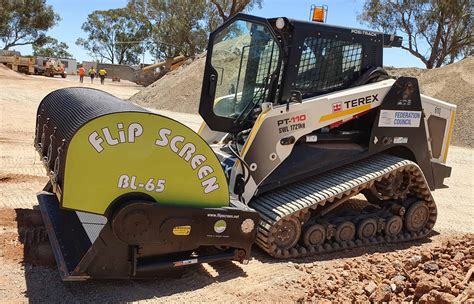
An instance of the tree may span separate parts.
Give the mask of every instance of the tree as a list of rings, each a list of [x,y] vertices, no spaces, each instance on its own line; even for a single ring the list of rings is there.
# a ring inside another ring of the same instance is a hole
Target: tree
[[[59,22],[60,18],[54,11],[51,5],[46,5],[46,0],[0,0],[0,40],[3,45],[1,46],[5,51],[15,46],[35,44],[40,45],[46,42],[46,37],[45,32]]]
[[[362,13],[358,16],[361,21],[366,23],[372,28],[389,32],[401,31],[405,36],[402,48],[408,51],[422,61],[428,69],[446,64],[452,63],[456,60],[465,56],[472,52],[473,38],[473,23],[470,13],[470,0],[366,0]]]
[[[256,5],[261,7],[263,0],[175,0],[171,1],[167,0],[129,0],[128,6],[129,10],[135,12],[149,29],[151,33],[150,40],[148,46],[151,52],[158,58],[163,59],[170,58],[180,55],[193,56],[197,53],[204,51],[206,46],[208,33],[232,16],[242,11],[250,9]]]
[[[246,10],[251,10],[255,6],[262,7],[263,0],[210,0],[210,4],[211,3],[215,9],[218,15],[222,20],[224,22],[236,14],[242,12]]]
[[[148,20],[147,26],[149,27],[151,34],[149,46],[150,51],[158,58],[162,59],[171,58],[180,55],[193,56],[198,52],[203,51],[206,45],[207,33],[203,20],[205,16],[206,4],[205,0],[131,0],[128,7],[135,12],[142,15],[142,18]]]
[[[133,12],[126,8],[112,9],[104,11],[95,11],[88,15],[87,21],[83,23],[82,28],[88,35],[87,39],[79,38],[76,40],[76,44],[85,48],[89,53],[93,57],[100,60],[106,60],[111,63],[126,64],[138,64],[140,61],[140,56],[144,51],[144,41],[148,35],[147,28],[142,22]]]
[[[33,56],[41,56],[59,58],[72,58],[72,54],[68,52],[69,47],[65,42],[60,42],[56,39],[50,37],[46,37],[46,42],[42,45],[33,44]]]

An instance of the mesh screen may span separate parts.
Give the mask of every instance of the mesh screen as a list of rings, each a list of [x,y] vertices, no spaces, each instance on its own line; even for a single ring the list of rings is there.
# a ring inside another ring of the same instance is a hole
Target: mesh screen
[[[266,85],[269,81],[268,77],[275,69],[277,65],[279,55],[278,46],[273,41],[269,41],[264,47],[260,55],[260,59],[258,65],[258,69],[255,81],[255,85],[254,100],[258,100],[259,104],[264,101],[268,93],[268,88],[264,89]]]
[[[360,75],[361,64],[362,60],[362,45],[349,42],[322,38],[307,37],[304,42],[304,48],[302,53],[295,87],[305,95],[322,93],[346,87],[356,78]]]
[[[278,61],[278,55],[279,55],[276,44],[271,40],[265,47],[261,55],[259,63],[257,76],[256,81],[258,85],[264,85],[268,80],[264,78],[272,73],[275,68]]]

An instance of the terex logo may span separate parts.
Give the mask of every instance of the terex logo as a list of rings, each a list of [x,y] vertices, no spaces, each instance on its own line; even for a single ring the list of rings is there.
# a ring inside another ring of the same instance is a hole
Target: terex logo
[[[373,94],[375,95],[370,95],[363,97],[350,100],[344,102],[346,108],[351,108],[366,104],[369,104],[374,102],[379,101],[378,96],[378,94]]]

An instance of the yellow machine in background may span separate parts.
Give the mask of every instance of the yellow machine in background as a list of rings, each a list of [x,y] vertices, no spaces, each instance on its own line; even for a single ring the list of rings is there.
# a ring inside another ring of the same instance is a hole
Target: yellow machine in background
[[[4,64],[9,68],[16,72],[19,72],[27,74],[33,74],[35,71],[34,64],[35,66],[35,57],[17,55],[12,52],[7,52],[5,53],[0,53],[0,64]]]

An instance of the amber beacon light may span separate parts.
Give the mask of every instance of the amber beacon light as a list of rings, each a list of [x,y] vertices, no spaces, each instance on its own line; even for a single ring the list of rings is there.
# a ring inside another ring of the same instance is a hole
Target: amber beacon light
[[[322,22],[322,23],[326,22],[327,17],[328,7],[327,5],[318,6],[314,5],[312,5],[310,11],[310,20],[314,22]]]

